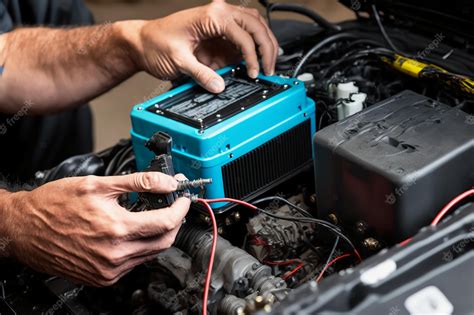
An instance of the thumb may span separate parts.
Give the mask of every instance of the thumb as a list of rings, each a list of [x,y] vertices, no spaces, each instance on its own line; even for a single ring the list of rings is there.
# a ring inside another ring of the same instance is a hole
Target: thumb
[[[139,173],[135,173],[127,175],[103,177],[104,184],[111,190],[120,194],[127,192],[141,192],[164,193],[169,193],[175,191],[177,188],[177,180],[171,176],[158,172],[143,172]]]
[[[222,92],[225,88],[225,83],[222,77],[218,75],[215,71],[203,64],[198,61],[194,55],[191,55],[185,58],[186,62],[182,67],[182,71],[187,74],[194,78],[201,86],[210,92],[214,93],[218,93]]]

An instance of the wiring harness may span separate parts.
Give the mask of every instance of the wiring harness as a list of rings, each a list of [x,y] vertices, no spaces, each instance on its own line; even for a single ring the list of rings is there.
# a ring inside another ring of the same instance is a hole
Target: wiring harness
[[[361,262],[362,258],[357,249],[347,236],[341,230],[338,226],[326,221],[314,218],[305,210],[291,203],[287,200],[278,196],[273,196],[260,199],[250,203],[240,200],[229,198],[210,199],[194,198],[193,201],[203,204],[206,208],[211,219],[213,234],[212,246],[209,260],[204,289],[203,300],[203,314],[207,315],[207,306],[210,286],[211,282],[215,251],[217,243],[217,225],[213,210],[210,205],[211,203],[226,202],[235,203],[257,212],[260,212],[266,215],[284,220],[310,222],[317,224],[326,228],[336,235],[336,240],[332,248],[327,261],[316,278],[316,282],[320,282],[328,269],[339,261],[354,255]],[[255,205],[270,200],[279,200],[298,211],[303,217],[283,216],[274,214]],[[433,220],[430,226],[436,226],[446,215],[453,207],[466,198],[474,195],[474,189],[470,189],[455,198],[442,208]],[[283,266],[296,264],[296,267],[284,275],[282,279],[286,280],[294,274],[304,267],[304,262],[298,258],[285,261],[263,261],[269,265]],[[352,248],[353,252],[348,252],[333,258],[334,253],[340,238],[341,238]],[[400,245],[405,245],[409,243],[412,237],[400,243]]]
[[[340,259],[329,261],[333,254],[340,237],[353,249],[353,253],[357,257],[360,262],[363,259],[357,249],[347,236],[343,233],[339,227],[329,222],[314,218],[305,210],[291,203],[285,199],[277,196],[259,199],[252,204],[244,201],[230,198],[207,199],[197,198],[196,197],[190,198],[194,201],[203,204],[207,210],[211,219],[213,235],[210,257],[207,270],[203,296],[203,315],[207,315],[207,309],[209,290],[211,284],[212,270],[214,262],[215,251],[217,244],[217,223],[212,209],[210,205],[212,203],[227,202],[235,203],[260,213],[283,220],[315,223],[326,228],[337,236],[336,242],[329,257],[328,262],[321,272],[318,278],[321,278],[325,271],[336,261]],[[303,217],[285,216],[275,214],[260,208],[255,205],[268,200],[276,200],[274,199],[282,201],[289,206],[297,210]],[[304,265],[303,261],[294,259],[289,261],[279,262],[267,262],[271,265],[288,265],[297,263],[297,266],[292,270],[283,276],[284,281],[300,270]],[[348,256],[352,255],[351,253],[347,253]]]

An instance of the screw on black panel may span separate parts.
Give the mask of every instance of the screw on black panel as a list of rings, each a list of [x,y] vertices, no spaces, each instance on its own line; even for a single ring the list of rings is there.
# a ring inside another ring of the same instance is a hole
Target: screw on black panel
[[[379,249],[380,247],[380,243],[377,239],[370,237],[363,240],[363,246],[369,250],[374,251]]]

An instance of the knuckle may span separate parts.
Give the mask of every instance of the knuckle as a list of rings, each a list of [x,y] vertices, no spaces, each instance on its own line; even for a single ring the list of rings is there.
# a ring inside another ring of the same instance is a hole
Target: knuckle
[[[162,221],[162,225],[163,229],[165,232],[169,232],[173,230],[176,226],[176,225],[171,219],[167,219]]]
[[[259,9],[253,8],[249,8],[248,10],[250,14],[256,17],[259,17],[260,15],[259,11],[257,10]]]
[[[271,55],[273,53],[273,49],[274,49],[272,44],[270,43],[264,43],[263,45],[259,46],[259,51],[264,55]]]
[[[165,248],[169,248],[174,244],[175,240],[176,237],[174,235],[170,235],[166,237],[166,241],[164,245],[167,247]]]
[[[116,276],[117,276],[115,272],[113,270],[109,269],[108,270],[104,270],[102,274],[102,278],[101,280],[105,282],[109,282],[115,280]]]
[[[104,276],[99,282],[100,286],[104,287],[108,287],[113,285],[119,280],[118,278],[114,278],[110,277],[112,275],[107,274],[107,276]]]
[[[208,7],[207,10],[209,13],[214,15],[218,13],[222,13],[229,9],[230,8],[234,8],[234,6],[233,5],[229,5],[223,1],[214,1],[216,2],[212,2]]]
[[[175,54],[174,61],[175,64],[178,69],[184,69],[187,63],[187,59],[178,54]]]
[[[87,194],[96,192],[99,187],[100,186],[96,176],[89,175],[82,178],[81,179],[79,185],[78,183],[78,188],[79,192],[83,194]]]
[[[204,15],[203,15],[206,20],[210,20],[211,21],[215,19],[217,15],[221,13],[223,11],[223,7],[221,3],[213,3],[206,7],[206,8],[204,11]]]
[[[111,235],[114,239],[118,239],[120,241],[121,239],[126,237],[128,233],[128,229],[126,225],[121,223],[115,223],[110,226],[110,237]]]
[[[147,172],[143,172],[145,173],[140,173],[140,175],[136,177],[137,182],[137,186],[141,187],[143,190],[147,191],[151,191],[153,187],[156,183],[155,184],[156,180],[155,177],[156,177],[153,173]]]
[[[210,82],[212,78],[206,75],[203,70],[196,70],[195,73],[195,78],[199,81],[203,83],[204,85],[208,85]]]
[[[155,249],[159,252],[163,251],[171,247],[174,243],[174,239],[167,235],[162,238]]]
[[[197,68],[195,69],[194,69],[192,74],[196,79],[201,80],[203,79],[204,75],[202,69],[198,68]]]
[[[108,265],[114,266],[118,266],[122,264],[123,262],[123,256],[120,250],[114,249],[116,250],[110,250],[104,257]]]

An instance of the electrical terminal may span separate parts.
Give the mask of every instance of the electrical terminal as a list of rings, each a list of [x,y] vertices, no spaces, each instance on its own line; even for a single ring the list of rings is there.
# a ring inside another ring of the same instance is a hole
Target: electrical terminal
[[[200,178],[200,179],[193,180],[189,180],[179,181],[177,191],[188,190],[186,189],[197,188],[204,188],[204,186],[205,186],[212,183],[212,179],[211,178],[205,179]]]

